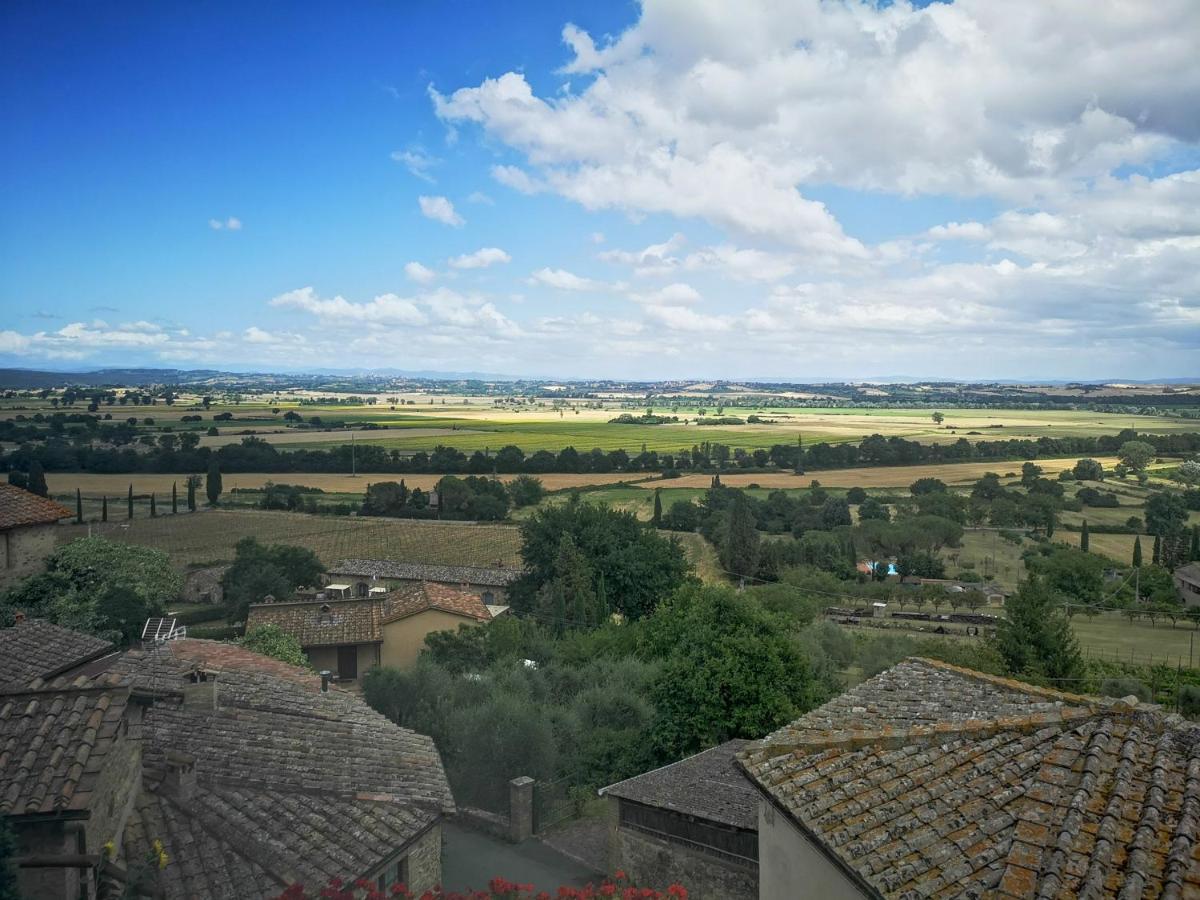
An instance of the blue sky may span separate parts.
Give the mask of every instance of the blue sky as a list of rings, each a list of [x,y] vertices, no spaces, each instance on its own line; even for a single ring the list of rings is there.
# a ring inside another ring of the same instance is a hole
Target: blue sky
[[[1198,172],[1200,8],[1180,0],[1134,17],[1033,0],[1011,4],[1005,16],[983,0],[931,6],[796,3],[789,10],[668,0],[642,4],[373,3],[335,12],[327,4],[121,4],[5,4],[0,19],[7,65],[0,79],[0,364],[27,366],[165,365],[267,369],[370,366],[558,376],[848,378],[893,374],[970,378],[1193,376],[1200,337],[1200,178]]]

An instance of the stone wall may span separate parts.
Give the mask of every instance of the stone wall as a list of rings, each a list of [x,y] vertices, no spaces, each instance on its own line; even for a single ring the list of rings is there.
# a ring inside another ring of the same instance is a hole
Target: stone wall
[[[49,524],[16,528],[0,533],[0,590],[8,587],[29,575],[42,571],[45,558],[55,549],[57,540],[56,524]]]
[[[86,853],[99,853],[106,842],[112,840],[119,856],[125,825],[141,785],[142,760],[140,743],[130,732],[129,718],[120,725],[119,736],[102,760],[102,768],[89,802],[90,815],[85,824]],[[141,709],[131,704],[125,716],[141,718]]]
[[[634,884],[664,889],[674,882],[687,888],[690,900],[755,900],[759,897],[757,865],[711,854],[676,841],[660,838],[640,830],[618,824],[618,799],[609,797],[608,823],[609,827],[609,871],[623,870]]]
[[[441,825],[435,825],[415,842],[408,856],[408,889],[417,896],[431,889],[442,881],[441,836]]]

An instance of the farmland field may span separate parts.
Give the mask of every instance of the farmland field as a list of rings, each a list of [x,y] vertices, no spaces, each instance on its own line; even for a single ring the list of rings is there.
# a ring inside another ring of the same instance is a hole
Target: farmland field
[[[361,473],[357,476],[333,473],[229,473],[222,476],[223,490],[262,488],[267,482],[292,484],[318,488],[328,493],[362,494],[370,483],[403,480],[408,486],[430,491],[442,476],[434,474]],[[155,491],[162,497],[169,496],[173,482],[183,497],[186,475],[151,473],[115,474],[54,472],[45,474],[51,495],[62,497],[73,496],[77,488],[87,497],[123,497],[132,483],[136,495]],[[577,487],[634,481],[648,476],[637,473],[612,473],[608,474],[545,474],[537,476],[548,491]],[[507,481],[518,476],[501,475],[501,480]]]
[[[498,400],[492,396],[415,394],[361,395],[362,402],[322,402],[310,393],[291,394],[259,394],[202,408],[197,397],[181,397],[172,405],[103,405],[99,411],[118,423],[130,418],[137,435],[159,435],[165,429],[198,431],[202,446],[219,447],[252,434],[284,449],[325,448],[348,443],[353,429],[355,441],[412,452],[446,444],[468,452],[516,444],[529,453],[541,449],[556,451],[570,445],[579,449],[680,451],[706,441],[749,449],[794,443],[800,435],[806,443],[858,441],[873,433],[925,442],[950,442],[962,437],[981,440],[1114,434],[1126,427],[1153,434],[1197,429],[1195,420],[1157,416],[1137,416],[1080,410],[1048,410],[945,408],[943,426],[936,426],[928,408],[834,408],[807,406],[757,406],[749,399],[722,408],[716,398],[653,403],[612,395],[582,399]],[[0,403],[0,418],[54,412],[49,400],[27,397]],[[655,425],[612,424],[609,420],[623,413],[641,414],[649,407],[658,415],[679,417],[680,422]],[[696,420],[720,414],[745,419],[754,414],[763,420],[755,424],[699,425]],[[792,402],[786,397],[773,395],[771,402]],[[233,419],[218,421],[214,417],[229,414]],[[215,425],[219,434],[206,434]]]
[[[204,510],[196,513],[135,519],[130,522],[61,526],[57,532],[60,544],[91,532],[115,540],[149,546],[167,552],[173,563],[181,568],[193,563],[233,559],[235,542],[250,535],[265,543],[287,543],[312,549],[327,566],[347,556],[452,565],[519,566],[520,530],[510,525],[483,525],[398,519],[316,516],[295,513],[242,510]]]
[[[1020,470],[1020,461],[990,461],[948,464],[902,466],[886,466],[822,470],[816,470],[801,476],[780,472],[753,474],[730,472],[721,474],[722,483],[732,487],[744,487],[753,484],[766,488],[792,488],[807,487],[810,481],[816,479],[824,487],[907,488],[913,481],[923,477],[936,477],[954,486],[975,482],[986,472],[995,472],[1001,475]],[[669,480],[670,487],[687,488],[706,488],[711,485],[712,474],[695,474]],[[1055,475],[1060,471],[1072,468],[1077,460],[1071,458],[1037,460],[1048,475]],[[1118,461],[1112,457],[1104,457],[1099,460],[1106,468],[1111,468]],[[640,482],[642,488],[658,487],[660,482]]]

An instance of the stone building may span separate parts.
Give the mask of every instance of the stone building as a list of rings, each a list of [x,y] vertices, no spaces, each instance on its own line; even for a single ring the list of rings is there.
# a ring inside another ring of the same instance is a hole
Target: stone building
[[[1200,897],[1200,727],[1130,699],[1116,701],[1053,691],[928,660],[912,659],[900,664],[736,754],[760,794],[758,831],[760,899],[773,900],[806,896],[827,898],[992,897]]]
[[[677,762],[601,789],[600,794],[608,799],[608,871],[625,870],[634,884],[685,884],[692,900],[752,900],[758,896],[758,794],[738,765],[735,756],[748,742],[733,740]]]
[[[505,605],[508,586],[521,575],[521,570],[500,566],[486,567],[433,565],[366,559],[344,559],[329,569],[326,583],[347,583],[353,597],[367,597],[371,588],[389,590],[422,582],[442,585],[475,594],[487,605]]]
[[[1176,568],[1172,575],[1181,602],[1188,607],[1200,605],[1200,561]]]
[[[58,503],[7,483],[0,483],[0,581],[0,590],[42,569],[46,557],[54,550],[57,539],[56,526],[59,520],[72,516],[72,511]]]
[[[433,740],[394,725],[348,693],[325,687],[317,675],[232,645],[185,639],[117,656],[106,673],[0,685],[0,812],[16,826],[22,895],[46,900],[117,897],[131,882],[166,899],[275,897],[295,881],[318,887],[335,877],[350,882],[366,877],[382,886],[403,880],[420,893],[441,881],[441,821],[455,809]],[[23,668],[37,672],[43,644],[37,641]],[[22,643],[0,631],[5,651],[23,653]]]
[[[428,582],[412,582],[389,592],[379,592],[365,599],[338,600],[325,598],[255,604],[250,607],[247,628],[273,624],[297,638],[315,669],[334,672],[340,681],[354,681],[376,664],[406,668],[415,664],[429,634],[440,631],[453,631],[464,625],[485,624],[506,611],[507,607],[486,605],[476,593]]]
[[[0,815],[5,816],[16,834],[21,896],[43,898],[95,898],[105,864],[102,849],[110,840],[120,845],[123,822],[136,791],[141,758],[139,726],[143,709],[132,699],[128,680],[108,673],[86,674],[89,666],[111,664],[113,647],[108,642],[34,619],[0,631]]]

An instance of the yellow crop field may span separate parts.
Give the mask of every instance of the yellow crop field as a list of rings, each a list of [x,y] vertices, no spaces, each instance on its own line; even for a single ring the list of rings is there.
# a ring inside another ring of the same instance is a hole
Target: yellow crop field
[[[329,493],[364,493],[368,483],[404,480],[407,486],[431,490],[442,476],[437,474],[362,473],[356,476],[336,473],[229,473],[222,476],[223,489],[227,492],[235,488],[246,489],[260,488],[268,482],[294,484],[317,488]],[[55,472],[46,474],[47,484],[51,494],[57,496],[73,495],[77,488],[86,498],[123,497],[131,484],[138,495],[154,492],[163,497],[169,496],[173,482],[177,485],[181,498],[185,492],[186,475],[151,473],[119,474]],[[646,476],[635,473],[612,473],[608,474],[545,474],[537,476],[548,491],[633,481]],[[508,481],[518,476],[502,474],[501,480]],[[203,486],[199,492],[203,498]]]
[[[734,472],[721,474],[721,483],[733,487],[746,487],[752,484],[765,488],[806,488],[813,479],[828,487],[904,488],[923,476],[938,478],[951,485],[960,485],[974,482],[987,472],[995,472],[1001,475],[1019,472],[1021,463],[1017,461],[989,461],[931,465],[893,466],[816,470],[801,476],[785,473],[745,474]],[[709,474],[695,474],[665,481],[656,480],[638,483],[638,487],[708,488],[713,477]],[[1035,461],[1051,476],[1074,466],[1077,460],[1070,458]],[[1108,469],[1117,463],[1116,457],[1103,457],[1098,460]]]

